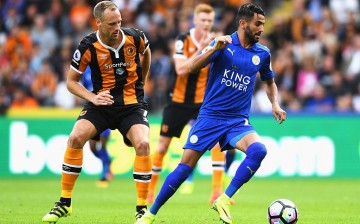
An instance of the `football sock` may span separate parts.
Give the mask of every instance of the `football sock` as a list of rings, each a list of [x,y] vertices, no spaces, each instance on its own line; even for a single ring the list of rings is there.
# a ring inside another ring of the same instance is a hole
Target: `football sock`
[[[150,192],[155,192],[156,185],[160,175],[162,169],[163,159],[165,155],[166,154],[161,154],[157,151],[155,151],[153,161],[152,172],[152,176],[150,184]]]
[[[248,182],[258,169],[260,166],[262,161],[266,155],[267,151],[265,147],[262,143],[258,142],[255,142],[249,146],[246,152],[246,157],[243,161],[239,166],[236,172],[234,177],[227,188],[225,192],[225,194],[231,198],[236,192],[244,183]]]
[[[81,172],[83,159],[83,150],[81,149],[76,149],[70,148],[68,147],[65,152],[62,168],[62,177],[61,182],[62,186],[61,197],[64,198],[71,198],[74,185],[75,185],[76,180]]]
[[[107,148],[103,148],[98,151],[97,152],[98,156],[100,159],[102,163],[103,167],[101,176],[101,180],[105,180],[107,179],[107,175],[110,169],[111,160],[109,155],[106,149]]]
[[[219,145],[217,143],[216,145],[211,151],[212,167],[213,171],[212,180],[212,192],[222,192],[222,181],[224,170],[224,164],[225,156],[223,152],[221,152],[221,149]]]
[[[186,182],[191,182],[189,183],[193,182],[193,178],[194,172],[191,172],[186,180]]]
[[[232,151],[228,151],[226,152],[225,161],[225,173],[227,173],[229,169],[235,158],[235,154],[236,154],[234,150],[230,150]]]
[[[156,215],[159,210],[164,203],[173,195],[180,186],[186,179],[193,170],[193,168],[185,164],[178,164],[174,171],[169,174],[165,180],[157,197],[153,205],[151,206],[150,211],[152,214]]]
[[[149,187],[151,179],[151,161],[150,156],[138,156],[136,155],[134,164],[133,177],[136,183],[137,199],[137,204],[138,206],[142,206],[146,205],[146,199],[149,191]]]

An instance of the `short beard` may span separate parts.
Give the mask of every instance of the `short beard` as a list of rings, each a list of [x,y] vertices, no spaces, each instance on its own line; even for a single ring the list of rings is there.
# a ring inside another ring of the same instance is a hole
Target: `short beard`
[[[259,40],[256,39],[255,36],[251,31],[248,25],[245,30],[245,38],[248,42],[249,44],[253,45],[259,41]]]

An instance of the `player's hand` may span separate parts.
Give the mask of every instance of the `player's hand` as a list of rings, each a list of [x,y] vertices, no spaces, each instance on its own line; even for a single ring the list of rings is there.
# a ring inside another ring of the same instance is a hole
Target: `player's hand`
[[[110,95],[110,91],[108,90],[100,92],[95,96],[95,97],[93,101],[93,105],[94,104],[98,106],[111,105],[114,103],[113,98],[113,97],[114,96]]]
[[[273,112],[272,113],[277,122],[280,124],[284,121],[286,120],[286,112],[277,105],[278,106],[274,106],[273,108]]]
[[[214,47],[215,50],[219,50],[225,48],[228,44],[232,43],[232,39],[231,36],[227,35],[225,36],[220,36],[215,38],[215,42]]]

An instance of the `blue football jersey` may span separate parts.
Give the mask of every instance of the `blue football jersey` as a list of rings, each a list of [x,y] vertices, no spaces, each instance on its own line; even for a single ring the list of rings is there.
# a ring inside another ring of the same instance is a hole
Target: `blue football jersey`
[[[271,68],[270,57],[270,52],[268,48],[258,43],[254,44],[251,48],[245,48],[241,45],[236,32],[231,35],[232,43],[214,53],[210,58],[205,66],[210,63],[210,70],[204,100],[198,116],[211,117],[249,117],[249,113],[251,105],[252,96],[255,84],[257,73],[259,72],[261,81],[269,80],[275,78]],[[213,46],[215,42],[214,41],[209,45]]]

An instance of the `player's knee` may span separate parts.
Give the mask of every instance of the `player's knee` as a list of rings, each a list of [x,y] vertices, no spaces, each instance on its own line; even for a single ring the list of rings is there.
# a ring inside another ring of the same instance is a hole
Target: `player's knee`
[[[134,145],[135,151],[136,149],[136,154],[142,156],[143,156],[149,155],[150,151],[149,148],[149,141],[145,139],[142,139],[137,142],[133,143]]]
[[[80,149],[78,148],[83,148],[84,145],[87,140],[85,139],[84,138],[84,137],[79,134],[75,133],[71,133],[68,140],[68,146],[71,148]]]
[[[267,150],[264,144],[259,142],[254,142],[256,143],[251,144],[249,148],[251,147],[252,149],[250,152],[252,157],[258,159],[256,160],[260,160],[260,161],[264,159],[267,153]]]

